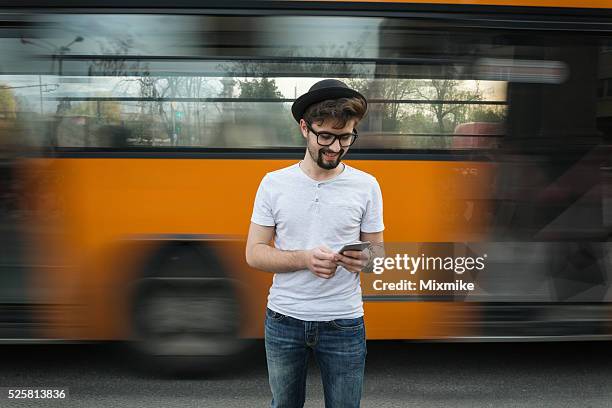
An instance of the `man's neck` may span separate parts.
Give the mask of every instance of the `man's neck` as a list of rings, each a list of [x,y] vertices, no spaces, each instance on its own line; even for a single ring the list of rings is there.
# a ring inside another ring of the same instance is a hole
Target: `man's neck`
[[[336,168],[332,169],[326,169],[322,168],[315,162],[311,159],[307,153],[304,159],[300,162],[300,166],[301,170],[305,172],[309,177],[315,180],[320,181],[328,180],[335,177],[341,173],[344,169],[344,164],[340,163]]]

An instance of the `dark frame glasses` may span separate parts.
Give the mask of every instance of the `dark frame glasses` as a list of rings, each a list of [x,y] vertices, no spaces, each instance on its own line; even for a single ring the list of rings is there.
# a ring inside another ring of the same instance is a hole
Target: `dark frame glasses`
[[[309,131],[313,133],[317,138],[317,143],[321,146],[329,146],[336,142],[336,138],[339,142],[341,147],[348,147],[352,145],[357,140],[358,136],[357,130],[355,128],[352,133],[347,133],[339,135],[327,132],[318,132],[314,130],[309,122],[305,122]],[[346,144],[347,139],[343,142],[342,138],[350,138],[350,143]],[[321,139],[323,139],[323,144],[321,140]]]

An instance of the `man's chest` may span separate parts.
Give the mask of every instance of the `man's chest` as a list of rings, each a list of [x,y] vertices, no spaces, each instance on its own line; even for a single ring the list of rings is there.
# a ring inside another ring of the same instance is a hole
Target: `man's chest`
[[[334,240],[358,234],[367,204],[365,197],[358,190],[351,186],[332,186],[322,183],[300,187],[278,195],[273,203],[272,211],[275,221],[277,232],[282,233],[298,234],[302,233]]]

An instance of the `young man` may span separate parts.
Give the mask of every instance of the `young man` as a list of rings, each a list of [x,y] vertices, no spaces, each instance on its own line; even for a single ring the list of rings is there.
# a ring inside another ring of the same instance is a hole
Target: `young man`
[[[359,274],[373,257],[372,250],[338,252],[344,245],[358,240],[383,243],[382,195],[375,177],[340,162],[357,137],[356,126],[366,113],[367,103],[364,97],[340,81],[328,79],[315,84],[293,104],[292,111],[307,145],[304,159],[293,165],[267,174],[262,180],[256,195],[246,249],[246,258],[249,265],[255,268],[275,273],[269,295],[265,321],[265,344],[273,407],[286,408],[303,407],[305,400],[306,376],[309,354],[313,352],[321,370],[326,408],[352,408],[360,405],[366,350],[362,300]],[[274,237],[274,246],[269,245]]]

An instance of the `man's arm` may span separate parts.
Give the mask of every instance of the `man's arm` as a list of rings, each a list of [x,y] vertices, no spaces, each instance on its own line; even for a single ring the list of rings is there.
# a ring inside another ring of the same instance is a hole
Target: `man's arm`
[[[383,231],[378,232],[370,233],[361,232],[360,237],[360,241],[368,241],[372,244],[370,248],[371,252],[370,260],[374,258],[381,257],[385,257],[385,254],[383,238]]]
[[[369,254],[366,266],[363,270],[365,272],[372,272],[373,268],[373,262],[374,258],[385,258],[385,251],[383,237],[383,231],[379,231],[381,232],[369,233],[361,232],[360,240],[364,241],[368,241],[372,243],[369,249]]]
[[[274,231],[275,227],[269,226],[262,226],[255,223],[251,222],[246,245],[246,260],[249,265],[254,268],[270,272],[279,273],[290,272],[307,269],[319,277],[327,279],[332,277],[336,270],[336,265],[332,262],[334,255],[332,251],[324,247],[320,247],[309,250],[298,250],[294,251],[280,250],[271,246],[270,243],[274,235]]]
[[[275,227],[269,226],[262,226],[255,223],[251,222],[246,245],[246,260],[250,267],[262,270],[276,273],[289,272],[306,269],[305,255],[304,251],[284,251],[276,249],[270,245],[274,235]]]

